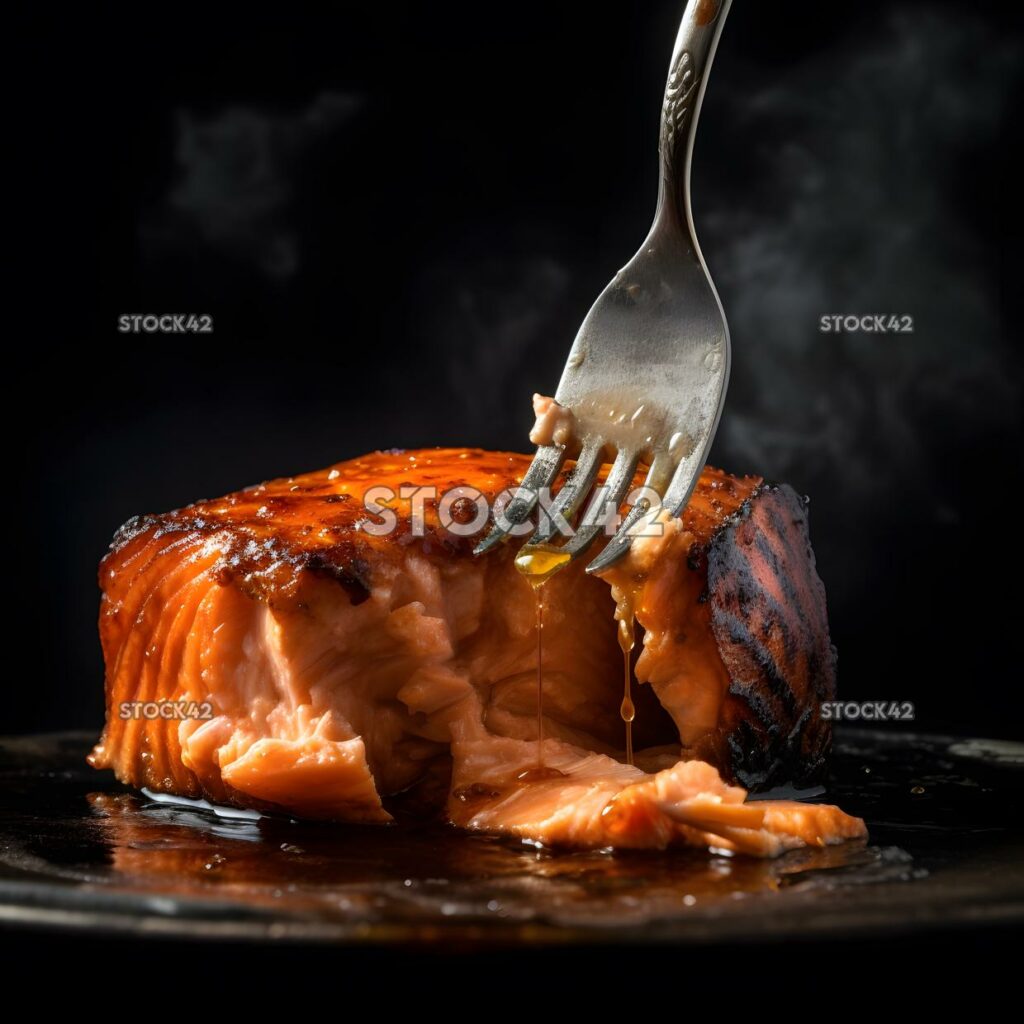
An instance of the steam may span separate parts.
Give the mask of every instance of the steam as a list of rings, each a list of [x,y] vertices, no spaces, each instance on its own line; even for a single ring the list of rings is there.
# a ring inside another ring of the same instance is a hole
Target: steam
[[[715,453],[721,463],[824,490],[860,505],[896,487],[909,501],[928,499],[933,515],[946,516],[949,465],[942,455],[953,431],[959,444],[1020,428],[1020,359],[1002,339],[993,255],[982,250],[971,224],[962,219],[955,189],[971,188],[971,177],[956,175],[970,151],[992,144],[1006,102],[1008,78],[1020,61],[1019,45],[999,38],[992,27],[970,15],[953,17],[897,9],[866,38],[851,38],[837,51],[823,52],[752,93],[727,78],[718,108],[732,143],[727,159],[742,160],[756,184],[743,193],[716,181],[714,166],[699,166],[695,176],[698,230],[727,312],[735,348],[733,384]],[[916,324],[913,335],[823,334],[817,330],[821,314],[911,314]]]
[[[144,226],[143,237],[151,246],[180,248],[195,240],[240,262],[253,264],[269,279],[279,282],[293,277],[300,266],[300,246],[291,216],[295,170],[313,143],[334,133],[361,105],[357,97],[326,91],[297,113],[274,113],[250,107],[233,106],[207,119],[185,109],[178,112],[175,155],[180,175],[159,213]]]

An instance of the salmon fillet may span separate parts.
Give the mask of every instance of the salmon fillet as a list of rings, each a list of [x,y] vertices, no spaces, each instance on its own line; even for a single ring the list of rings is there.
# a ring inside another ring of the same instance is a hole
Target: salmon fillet
[[[449,527],[443,502],[381,497],[371,512],[363,502],[369,488],[472,488],[488,502],[523,479],[529,456],[467,449],[376,452],[320,471],[273,481],[163,515],[136,516],[119,530],[100,568],[100,634],[106,669],[106,727],[89,760],[127,784],[218,803],[314,819],[382,823],[401,813],[445,813],[456,825],[553,844],[632,847],[707,846],[764,855],[864,834],[863,823],[825,805],[745,800],[746,791],[818,782],[826,765],[831,733],[819,706],[834,695],[835,673],[822,588],[809,544],[805,503],[791,489],[706,469],[682,518],[664,521],[661,536],[637,540],[630,556],[599,580],[574,562],[545,583],[543,756],[548,776],[525,784],[517,777],[537,762],[535,599],[514,565],[514,543],[477,558],[471,550],[487,523],[470,524],[476,510],[464,497],[447,510],[471,532],[459,536]],[[636,665],[635,766],[623,764],[622,665],[613,614],[628,591],[645,638]]]

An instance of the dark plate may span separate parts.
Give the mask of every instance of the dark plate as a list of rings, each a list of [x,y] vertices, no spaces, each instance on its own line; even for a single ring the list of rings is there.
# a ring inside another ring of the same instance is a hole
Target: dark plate
[[[698,853],[560,853],[456,832],[441,826],[343,827],[274,820],[226,820],[206,811],[154,803],[84,765],[91,737],[69,734],[0,739],[0,923],[65,933],[241,940],[272,938],[306,943],[441,944],[488,947],[566,943],[685,943],[907,932],[964,925],[998,927],[1024,921],[1024,748],[1021,744],[873,731],[845,731],[838,734],[828,799],[868,821],[871,840],[823,850],[797,851],[771,862]]]

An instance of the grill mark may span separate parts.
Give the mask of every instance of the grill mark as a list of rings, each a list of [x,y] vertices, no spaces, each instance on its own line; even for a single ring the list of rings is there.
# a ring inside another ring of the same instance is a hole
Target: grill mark
[[[746,592],[739,601],[739,608],[742,618],[749,622],[749,631],[752,636],[757,635],[759,643],[767,650],[771,650],[771,642],[774,636],[774,630],[778,630],[782,645],[786,672],[796,671],[799,647],[797,642],[793,636],[788,617],[775,598],[766,592],[762,592],[759,599],[753,599]],[[780,662],[771,654],[777,666]],[[761,605],[768,605],[767,609]]]
[[[751,654],[764,673],[771,692],[779,697],[787,713],[791,716],[797,713],[797,699],[785,675],[778,665],[772,653],[754,637],[750,630],[734,613],[721,609],[715,609],[712,614],[722,622],[728,633],[729,639]],[[756,681],[752,681],[750,685],[756,685]]]
[[[728,689],[728,693],[743,701],[748,707],[755,718],[763,725],[765,732],[770,733],[772,729],[777,729],[778,710],[768,698],[764,692],[753,685],[736,680],[731,680]]]
[[[778,616],[779,621],[788,627],[791,620],[795,620],[803,632],[803,627],[808,623],[808,611],[801,599],[800,593],[794,584],[792,572],[786,571],[788,567],[781,564],[778,556],[763,532],[759,532],[755,544],[758,550],[769,563],[774,578],[779,584],[789,609],[789,614],[772,594],[766,589],[761,588],[761,598],[772,605]]]
[[[805,632],[801,627],[801,635],[798,640],[793,634],[790,618],[774,596],[768,593],[762,593],[762,599],[772,614],[763,616],[763,629],[767,633],[772,626],[779,630],[787,663],[791,669],[795,667],[800,649],[805,646],[806,637]],[[798,626],[802,627],[803,623],[798,621]]]

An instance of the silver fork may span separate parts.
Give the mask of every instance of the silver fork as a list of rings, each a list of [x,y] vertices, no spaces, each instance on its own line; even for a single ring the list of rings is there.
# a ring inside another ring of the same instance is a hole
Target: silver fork
[[[567,457],[578,451],[577,463],[522,551],[550,546],[563,521],[572,522],[589,493],[591,497],[575,531],[560,549],[574,558],[583,553],[622,506],[640,464],[648,465],[644,496],[637,499],[610,541],[586,569],[592,573],[607,568],[628,551],[633,525],[659,506],[675,517],[685,506],[706,460],[719,420],[729,377],[730,343],[724,313],[700,251],[692,220],[689,179],[696,124],[716,46],[731,0],[688,0],[675,44],[661,113],[659,198],[653,225],[640,250],[606,287],[588,313],[575,339],[554,398],[574,413],[577,429],[575,446],[542,445],[503,514],[504,526],[496,525],[476,548],[477,555],[490,549],[527,521],[542,490],[552,487]],[[603,487],[592,488],[602,465],[613,451],[614,461]]]

